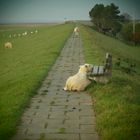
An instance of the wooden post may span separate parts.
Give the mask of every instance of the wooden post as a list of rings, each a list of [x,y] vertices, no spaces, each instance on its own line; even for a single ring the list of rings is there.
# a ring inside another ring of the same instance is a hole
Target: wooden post
[[[106,57],[105,70],[105,74],[109,76],[111,76],[112,70],[112,55],[108,53],[106,53]]]

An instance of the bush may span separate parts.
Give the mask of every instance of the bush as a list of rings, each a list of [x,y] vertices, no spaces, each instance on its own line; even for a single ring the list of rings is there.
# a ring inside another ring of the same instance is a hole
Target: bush
[[[136,44],[140,44],[140,23],[136,23],[135,26],[135,33],[133,33],[133,23],[127,23],[129,24],[125,24],[122,29],[121,34],[123,39],[128,42],[132,42]]]

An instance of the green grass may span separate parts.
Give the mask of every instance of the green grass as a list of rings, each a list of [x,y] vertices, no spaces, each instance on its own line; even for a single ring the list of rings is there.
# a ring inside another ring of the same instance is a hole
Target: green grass
[[[72,24],[62,24],[64,25],[48,26],[35,26],[31,27],[25,26],[16,28],[15,26],[4,27],[4,30],[1,30],[0,35],[0,139],[5,140],[10,138],[15,132],[17,124],[25,108],[29,102],[31,97],[35,94],[43,79],[47,74],[50,68],[59,54],[65,42],[71,33],[73,29],[74,25]],[[9,34],[20,33],[26,31],[30,32],[35,30],[39,30],[37,34],[29,34],[23,37],[15,37],[9,38]],[[3,44],[7,41],[11,41],[13,44],[13,48],[11,49],[4,48]]]
[[[64,134],[66,130],[64,129],[66,128],[60,128],[59,131],[59,133]]]
[[[86,62],[98,65],[103,63],[102,62],[105,58],[105,53],[108,52],[112,53],[113,57],[113,69],[111,81],[107,85],[99,84],[93,84],[88,88],[88,92],[92,95],[94,103],[94,107],[96,114],[97,128],[101,140],[136,140],[140,139],[140,96],[140,56],[139,58],[140,52],[140,47],[135,47],[127,45],[113,38],[106,36],[95,31],[90,28],[85,26],[81,26],[80,29],[83,42],[84,49]],[[132,63],[136,63],[136,73],[129,74],[125,72],[120,69],[116,69],[115,63],[118,58],[125,59],[129,59]]]
[[[45,133],[41,133],[40,136],[41,137],[37,140],[45,140]]]

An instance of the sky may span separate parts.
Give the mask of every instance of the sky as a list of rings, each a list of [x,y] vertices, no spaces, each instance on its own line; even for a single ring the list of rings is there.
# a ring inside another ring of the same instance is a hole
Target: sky
[[[101,4],[108,5],[112,3],[113,3],[117,6],[119,6],[119,10],[123,13],[127,13],[133,17],[137,18],[135,19],[140,19],[140,0],[0,0],[0,23],[36,23],[53,22],[69,20],[89,20],[89,12],[95,5],[96,4]]]

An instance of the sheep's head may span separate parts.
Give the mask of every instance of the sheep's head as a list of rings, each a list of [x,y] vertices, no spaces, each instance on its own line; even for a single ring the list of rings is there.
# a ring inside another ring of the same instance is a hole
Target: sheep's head
[[[89,64],[83,64],[85,65],[81,65],[79,71],[80,72],[84,72],[88,73],[92,72],[93,68],[93,65]]]

